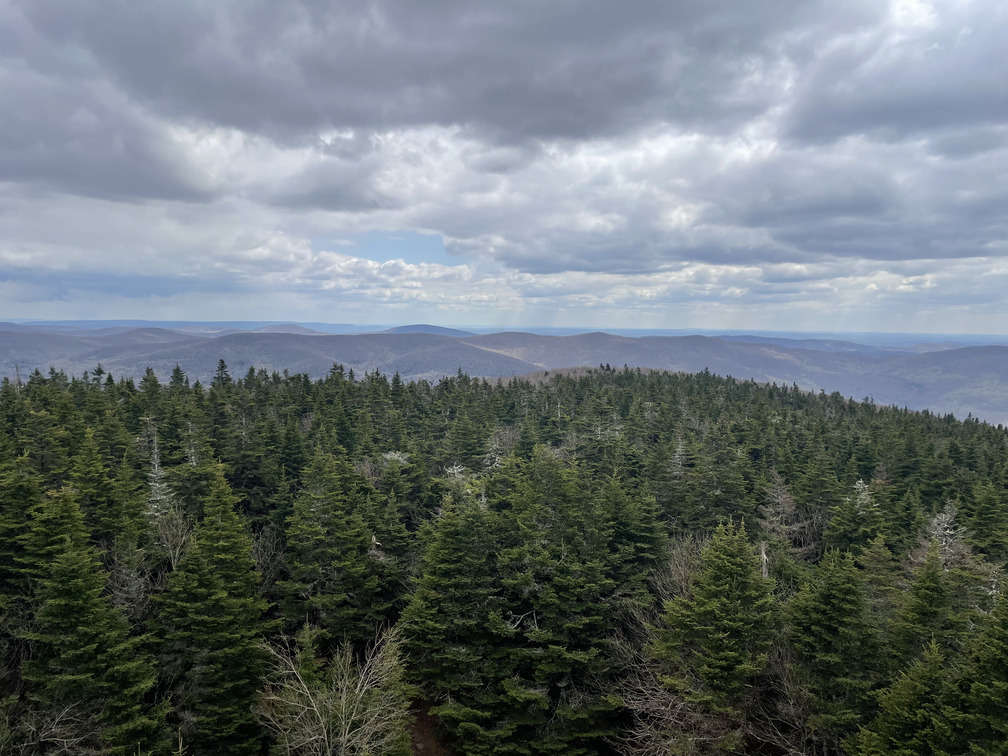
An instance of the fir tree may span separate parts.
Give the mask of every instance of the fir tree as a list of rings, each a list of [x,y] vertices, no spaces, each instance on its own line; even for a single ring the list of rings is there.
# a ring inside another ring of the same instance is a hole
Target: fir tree
[[[933,638],[947,647],[951,631],[951,594],[949,582],[942,563],[937,542],[932,540],[924,564],[916,570],[904,600],[895,628],[898,652],[904,660],[913,659]]]
[[[74,546],[83,547],[88,539],[88,534],[84,524],[84,519],[73,490],[65,487],[45,497],[32,508],[27,529],[17,538],[20,548],[16,560],[18,564],[19,580],[26,595],[30,595],[33,586],[48,575],[49,566],[64,549],[66,539],[70,539]]]
[[[25,565],[24,545],[27,531],[33,518],[38,516],[39,510],[43,502],[40,479],[31,469],[27,459],[21,457],[0,463],[0,611],[10,604],[16,596],[24,593],[25,586],[22,580],[22,575]]]
[[[814,512],[823,513],[831,512],[843,502],[843,490],[837,478],[835,467],[819,437],[810,442],[811,448],[806,450],[805,461],[801,473],[797,478],[794,492],[800,505]]]
[[[682,512],[682,524],[685,530],[712,530],[724,518],[734,515],[755,519],[756,507],[750,482],[753,476],[749,458],[732,438],[726,423],[722,420],[708,435],[690,470],[686,473],[685,499]]]
[[[1008,557],[1008,501],[1003,491],[999,491],[991,482],[983,482],[974,486],[971,499],[971,505],[966,512],[966,525],[971,533],[970,543],[994,563],[1003,565]]]
[[[425,529],[422,574],[401,619],[413,677],[435,704],[432,710],[463,753],[491,755],[502,751],[515,729],[515,724],[499,716],[504,682],[510,676],[505,652],[513,629],[504,622],[502,601],[498,595],[494,571],[495,552],[489,514],[473,501],[446,501],[440,518]]]
[[[862,581],[850,554],[832,550],[827,552],[811,581],[796,594],[790,605],[791,640],[811,712],[808,723],[812,738],[826,748],[837,752],[841,738],[851,733],[868,704],[868,694],[874,681],[877,655],[877,637],[868,614]]]
[[[849,550],[856,553],[867,547],[870,541],[880,532],[882,524],[882,516],[872,497],[870,488],[863,480],[858,480],[851,495],[845,498],[831,510],[832,516],[825,532],[826,544],[838,550]]]
[[[71,467],[70,482],[75,491],[89,530],[97,543],[107,545],[112,541],[122,518],[116,488],[105,467],[92,429],[88,428],[80,448],[75,456]]]
[[[879,712],[872,722],[863,728],[846,743],[848,752],[860,756],[944,756],[951,737],[944,697],[949,675],[944,656],[937,644],[932,642],[916,660],[896,680],[891,686],[879,694]]]
[[[1004,754],[1008,748],[1008,593],[1001,592],[993,609],[982,621],[965,648],[965,660],[961,665],[950,700],[957,749],[974,754]]]
[[[896,637],[897,614],[903,592],[904,582],[901,569],[882,535],[877,535],[857,557],[856,562],[861,571],[869,619],[878,634],[879,642],[879,669],[889,672],[896,670],[903,659]]]
[[[318,450],[305,473],[305,487],[295,500],[286,533],[289,579],[278,584],[287,617],[302,624],[307,620],[322,629],[330,641],[349,640],[357,643],[370,636],[381,615],[375,603],[379,589],[378,575],[368,554],[372,541],[360,511],[362,495],[357,477],[349,463]]]
[[[603,517],[577,485],[577,470],[564,467],[550,452],[540,447],[518,482],[505,518],[504,547],[497,562],[506,603],[516,631],[510,656],[513,673],[506,685],[507,696],[502,708],[517,726],[515,742],[531,744],[534,753],[592,754],[614,725],[615,701],[592,682],[605,671],[608,663],[598,639],[609,635],[611,618],[607,600],[614,587],[603,571],[607,551]]]
[[[258,579],[251,556],[251,541],[234,509],[235,500],[218,465],[204,507],[205,517],[196,530],[193,544],[169,578],[167,591],[158,599],[160,610],[156,619],[163,670],[175,702],[176,722],[194,754],[258,754],[262,736],[249,707],[262,675],[263,659],[260,641],[266,626],[263,619],[266,603],[258,597]]]
[[[919,534],[924,525],[923,509],[920,496],[914,488],[906,492],[901,498],[887,506],[880,506],[884,521],[882,530],[886,535],[886,541],[891,544],[895,552],[900,555],[905,555],[916,542]]]
[[[608,575],[616,587],[617,596],[648,610],[653,601],[648,585],[648,579],[664,555],[667,542],[667,537],[658,520],[657,508],[654,498],[648,494],[628,494],[615,478],[610,478],[605,483],[600,495],[599,507],[605,521],[609,544]]]
[[[61,552],[56,558],[47,577],[39,585],[35,629],[28,634],[34,654],[24,663],[23,674],[29,700],[43,707],[42,715],[57,723],[51,737],[79,740],[78,749],[89,743],[104,753],[126,756],[140,752],[163,752],[165,706],[148,707],[145,699],[156,682],[152,663],[140,646],[140,638],[130,637],[125,619],[109,606],[102,594],[106,581],[93,551],[66,538]]]
[[[743,525],[730,521],[719,526],[701,553],[701,570],[693,581],[691,595],[677,598],[667,602],[652,653],[665,670],[664,683],[702,712],[725,720],[716,736],[724,750],[733,750],[742,744],[747,713],[757,695],[754,683],[766,664],[774,637],[775,612],[770,581],[762,576],[761,566]]]

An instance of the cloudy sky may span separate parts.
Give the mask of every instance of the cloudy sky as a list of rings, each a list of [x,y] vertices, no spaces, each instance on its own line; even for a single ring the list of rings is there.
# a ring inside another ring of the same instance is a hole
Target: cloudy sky
[[[433,322],[449,325],[923,331],[1008,333],[1008,6],[1001,0],[761,0],[633,0],[379,1],[300,0],[0,0],[0,319],[97,318],[280,320],[367,323]]]

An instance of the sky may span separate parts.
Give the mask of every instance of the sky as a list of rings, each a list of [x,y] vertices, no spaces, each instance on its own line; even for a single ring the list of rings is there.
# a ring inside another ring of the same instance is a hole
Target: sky
[[[1000,0],[828,0],[654,0],[465,0],[279,0],[0,0],[0,319],[264,320],[345,323],[768,330],[1008,333],[1008,4]]]

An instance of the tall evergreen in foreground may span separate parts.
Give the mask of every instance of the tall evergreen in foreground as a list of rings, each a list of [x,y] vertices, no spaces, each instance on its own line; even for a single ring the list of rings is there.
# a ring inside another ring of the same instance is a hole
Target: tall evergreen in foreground
[[[701,569],[693,581],[691,594],[667,602],[652,652],[664,672],[663,683],[680,696],[687,706],[696,708],[697,720],[705,720],[708,726],[692,730],[685,728],[679,735],[684,752],[703,752],[705,747],[713,747],[718,753],[746,752],[746,720],[759,693],[756,682],[767,662],[775,632],[775,610],[770,581],[763,577],[759,560],[742,524],[729,521],[719,526],[701,553]]]
[[[358,643],[369,637],[379,615],[375,605],[379,583],[368,556],[370,538],[359,510],[362,497],[352,466],[345,460],[318,449],[305,472],[305,487],[294,502],[293,512],[287,526],[287,544],[289,579],[280,584],[285,612],[295,623],[307,621],[321,629],[332,643],[347,640]]]
[[[523,476],[507,501],[510,507],[503,512],[501,540],[505,543],[497,562],[509,620],[516,632],[509,653],[511,677],[506,683],[505,713],[518,725],[516,742],[528,743],[533,753],[594,754],[614,726],[615,700],[596,682],[605,677],[609,664],[605,640],[612,632],[611,602],[614,586],[604,570],[608,551],[604,513],[579,485],[578,469],[564,465],[546,448],[537,448],[530,463],[520,468]]]
[[[156,680],[153,665],[141,646],[141,638],[131,637],[123,615],[110,607],[102,594],[106,580],[93,550],[66,539],[47,576],[41,583],[37,595],[39,606],[33,631],[27,634],[33,654],[23,665],[22,676],[25,682],[30,711],[25,720],[33,723],[32,732],[25,733],[27,740],[40,739],[39,746],[46,752],[68,741],[77,744],[70,752],[85,752],[89,748],[116,756],[165,752],[164,704],[151,705],[149,697]]]
[[[412,676],[432,705],[431,712],[436,715],[461,753],[490,756],[505,750],[515,726],[499,717],[504,683],[508,676],[506,653],[513,630],[505,621],[494,575],[495,552],[489,514],[478,503],[465,500],[446,502],[442,514],[424,533],[423,573],[402,616],[406,648],[412,660]]]
[[[966,656],[949,699],[953,712],[953,723],[957,737],[956,746],[972,754],[1008,754],[1008,595],[1002,592],[997,599],[992,612],[983,619],[978,631],[971,639],[966,650]]]
[[[160,607],[156,618],[163,676],[171,692],[175,710],[173,724],[179,728],[190,754],[227,754],[259,754],[262,735],[250,706],[261,683],[264,659],[260,643],[263,633],[266,602],[258,596],[258,578],[251,555],[251,541],[234,509],[235,500],[219,466],[212,479],[209,497],[203,505],[204,517],[197,529],[193,544],[169,579],[167,591],[159,599]]]
[[[876,678],[875,668],[878,663],[877,633],[869,614],[861,577],[849,552],[829,551],[817,568],[813,579],[796,594],[790,606],[791,639],[803,692],[809,709],[808,728],[812,743],[824,753],[841,753],[840,741],[853,732],[869,704],[869,693]]]
[[[948,748],[951,732],[944,702],[949,676],[945,657],[936,643],[931,643],[920,658],[916,659],[897,679],[893,684],[879,695],[879,713],[871,722],[845,743],[849,753],[861,756],[942,756],[949,753]]]

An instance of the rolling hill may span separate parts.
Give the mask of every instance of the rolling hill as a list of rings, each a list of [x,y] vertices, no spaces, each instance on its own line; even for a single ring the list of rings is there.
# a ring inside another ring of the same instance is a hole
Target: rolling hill
[[[837,342],[724,338],[701,336],[654,336],[634,338],[597,332],[565,336],[504,332],[479,335],[427,326],[398,329],[393,332],[332,335],[291,325],[259,327],[256,331],[192,332],[178,327],[106,328],[72,331],[35,325],[0,324],[0,375],[14,377],[16,369],[24,379],[36,368],[46,374],[51,366],[75,376],[100,364],[115,376],[140,377],[149,366],[163,381],[178,363],[192,380],[208,381],[222,358],[236,378],[253,368],[323,376],[337,362],[359,374],[372,371],[434,381],[461,370],[475,376],[498,378],[564,368],[604,364],[686,372],[710,371],[716,374],[798,386],[811,391],[839,392],[846,396],[964,417],[968,414],[993,423],[1008,423],[1008,346],[979,346],[907,353]]]

